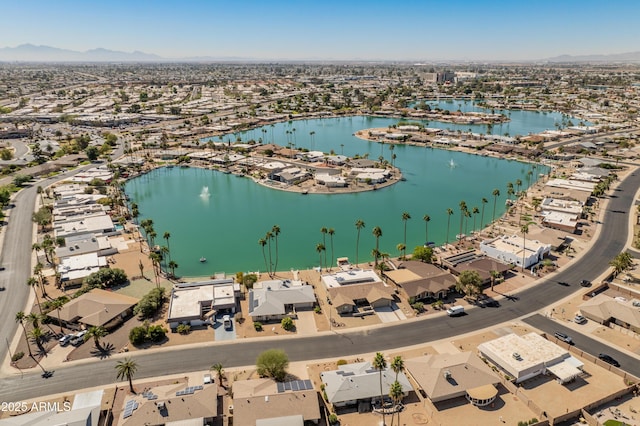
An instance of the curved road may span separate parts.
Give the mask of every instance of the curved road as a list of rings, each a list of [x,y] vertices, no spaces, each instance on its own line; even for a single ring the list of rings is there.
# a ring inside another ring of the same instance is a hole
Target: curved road
[[[532,313],[576,291],[581,279],[593,280],[607,269],[609,261],[624,248],[628,234],[628,213],[632,205],[635,193],[640,184],[640,172],[634,172],[627,177],[613,193],[604,220],[603,228],[598,238],[589,250],[569,268],[558,273],[553,280],[546,280],[519,293],[517,299],[503,300],[500,308],[471,309],[466,316],[454,318],[443,316],[365,330],[323,334],[310,337],[270,339],[253,339],[238,343],[214,343],[196,347],[168,349],[149,353],[139,352],[131,355],[139,367],[135,379],[208,369],[216,361],[227,367],[253,365],[257,356],[263,350],[275,347],[286,351],[291,361],[297,361],[346,356],[385,350],[428,342],[482,329]],[[115,379],[114,360],[94,361],[60,366],[52,378],[45,380],[37,372],[3,378],[0,392],[0,400],[12,401],[113,383]],[[557,285],[559,281],[569,282],[570,286]]]

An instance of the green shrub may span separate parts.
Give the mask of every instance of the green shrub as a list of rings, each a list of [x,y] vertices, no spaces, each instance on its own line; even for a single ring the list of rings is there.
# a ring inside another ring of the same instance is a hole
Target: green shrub
[[[139,326],[131,329],[129,335],[129,340],[132,344],[137,345],[143,344],[146,339],[146,328],[141,326]]]
[[[320,307],[321,306],[315,306],[314,311],[316,314],[320,314],[322,311]]]
[[[255,330],[257,331],[261,331],[263,330],[263,326],[262,323],[258,322],[254,322],[253,325]]]
[[[282,319],[281,324],[282,328],[287,331],[289,331],[293,329],[294,328],[294,324],[293,320],[289,317],[286,317]]]
[[[328,422],[329,420],[330,425],[334,425],[334,424],[338,423],[338,418],[336,414],[334,413],[332,413],[329,417]]]
[[[177,332],[180,334],[186,335],[190,333],[191,329],[191,326],[187,324],[179,324],[177,327]]]
[[[416,302],[412,304],[411,303],[411,307],[418,313],[420,313],[424,312],[424,303],[422,302]]]
[[[159,342],[163,341],[166,337],[166,329],[159,325],[154,325],[156,326],[152,326],[148,327],[147,332],[147,339],[153,342]]]
[[[347,361],[343,359],[339,359],[337,362],[337,366],[339,366],[347,364]]]
[[[20,351],[21,352],[17,352],[11,357],[11,361],[13,362],[16,362],[24,357],[24,352]]]
[[[165,289],[161,287],[155,288],[150,291],[140,300],[134,309],[134,314],[139,315],[141,319],[150,318],[155,314],[162,305],[164,298],[164,293]]]

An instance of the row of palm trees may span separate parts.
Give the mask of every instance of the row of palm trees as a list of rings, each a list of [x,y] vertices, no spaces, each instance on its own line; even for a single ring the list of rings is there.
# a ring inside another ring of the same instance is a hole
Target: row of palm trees
[[[152,262],[156,282],[156,286],[159,286],[159,279],[162,269],[162,264],[164,261],[165,270],[170,268],[172,277],[175,277],[175,270],[180,266],[171,258],[170,243],[171,234],[167,231],[164,231],[163,238],[166,242],[166,246],[161,246],[156,249],[155,242],[157,234],[154,228],[152,219],[145,219],[140,222],[140,227],[144,230],[147,243],[150,250],[149,258]],[[143,274],[143,268],[141,267],[141,274]],[[141,262],[139,266],[143,266]]]
[[[267,231],[264,238],[258,239],[258,244],[261,246],[262,250],[263,257],[268,274],[270,278],[274,277],[277,270],[277,266],[279,258],[278,242],[278,238],[281,231],[279,225],[273,225],[271,230]],[[275,262],[272,256],[272,240],[274,241],[275,249]],[[265,246],[268,246],[269,261],[267,263],[267,257],[265,251]]]

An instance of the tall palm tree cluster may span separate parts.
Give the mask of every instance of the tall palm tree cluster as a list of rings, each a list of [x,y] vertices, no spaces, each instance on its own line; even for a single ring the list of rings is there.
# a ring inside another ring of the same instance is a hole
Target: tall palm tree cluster
[[[258,243],[261,247],[264,260],[267,271],[270,278],[274,277],[276,272],[279,258],[278,241],[278,237],[281,231],[279,225],[273,225],[272,229],[266,232],[265,237],[258,240]],[[275,252],[275,256],[272,256],[272,240],[274,240]],[[268,246],[268,263],[267,260],[267,256],[265,252],[265,246]]]
[[[157,234],[154,228],[152,219],[145,219],[141,221],[140,226],[145,233],[146,240],[149,248],[149,258],[152,262],[154,274],[156,282],[156,286],[159,286],[159,277],[162,271],[162,266],[164,266],[165,270],[171,269],[171,277],[175,277],[175,270],[180,266],[171,258],[170,247],[170,240],[171,236],[170,232],[164,232],[163,238],[166,242],[166,246],[156,246],[155,241]],[[143,273],[141,267],[141,274]]]

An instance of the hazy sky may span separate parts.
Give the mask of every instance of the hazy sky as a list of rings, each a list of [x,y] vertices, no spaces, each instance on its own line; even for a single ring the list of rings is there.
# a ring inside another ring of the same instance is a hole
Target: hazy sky
[[[604,54],[640,51],[640,0],[512,0],[508,1],[450,0],[361,1],[357,0],[262,0],[258,1],[192,0],[2,0],[0,8],[0,47],[29,43],[78,50],[86,50],[99,47],[125,51],[138,50],[171,58],[192,56],[245,57],[260,59],[306,59],[463,60],[538,59],[564,54]]]

